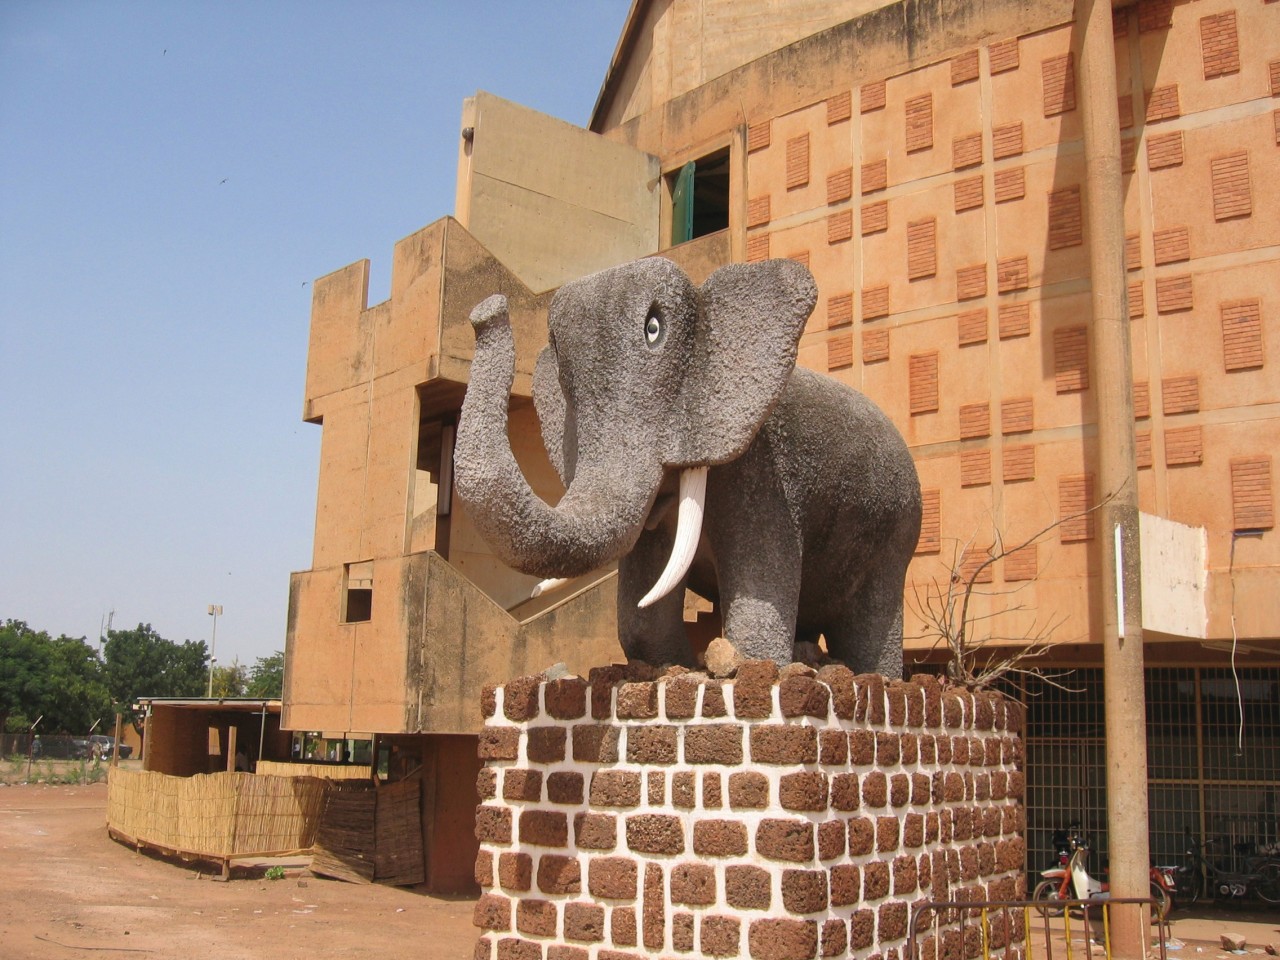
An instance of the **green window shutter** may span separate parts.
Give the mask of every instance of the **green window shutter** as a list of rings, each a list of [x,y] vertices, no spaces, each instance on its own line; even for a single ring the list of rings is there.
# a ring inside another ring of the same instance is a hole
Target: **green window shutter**
[[[671,240],[673,246],[693,239],[693,216],[694,210],[693,199],[696,164],[691,161],[684,165],[677,176],[673,193],[672,233]]]

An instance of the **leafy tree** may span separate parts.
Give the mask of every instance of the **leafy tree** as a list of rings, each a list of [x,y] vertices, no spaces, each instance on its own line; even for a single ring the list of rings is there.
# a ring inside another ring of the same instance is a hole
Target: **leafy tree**
[[[52,733],[85,733],[97,718],[110,714],[110,700],[101,663],[94,648],[83,639],[63,636],[53,639],[46,632],[33,630],[24,621],[6,620],[0,623],[0,727],[8,727],[10,718],[25,718],[27,727],[32,718],[44,717],[40,730]]]
[[[167,640],[154,631],[150,624],[139,624],[134,630],[110,630],[103,650],[107,683],[113,699],[129,714],[137,697],[202,697],[206,691],[208,660],[207,645],[202,641],[185,641],[180,644]]]
[[[278,698],[282,695],[284,671],[284,651],[278,651],[267,657],[258,658],[250,671],[247,692],[249,696],[259,698]]]
[[[212,696],[222,698],[232,698],[244,696],[249,681],[248,670],[236,659],[228,666],[218,666],[214,668],[212,676]]]

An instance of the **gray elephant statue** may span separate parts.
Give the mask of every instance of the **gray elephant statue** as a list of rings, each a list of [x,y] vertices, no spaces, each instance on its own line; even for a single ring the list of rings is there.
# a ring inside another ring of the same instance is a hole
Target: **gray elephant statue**
[[[797,344],[818,296],[810,271],[789,259],[725,266],[698,287],[671,261],[654,257],[618,266],[562,286],[548,308],[549,341],[534,369],[534,398],[547,450],[567,489],[554,509],[533,493],[515,460],[506,434],[515,352],[504,296],[490,297],[472,311],[477,346],[456,439],[454,482],[482,534],[504,563],[544,578],[573,578],[618,559],[618,622],[621,646],[628,657],[656,664],[691,664],[692,653],[682,621],[684,587],[719,604],[726,637],[744,657],[791,663],[796,641],[826,640],[828,653],[859,671],[901,677],[903,580],[919,536],[922,500],[915,465],[898,430],[868,398],[825,376],[795,367]]]

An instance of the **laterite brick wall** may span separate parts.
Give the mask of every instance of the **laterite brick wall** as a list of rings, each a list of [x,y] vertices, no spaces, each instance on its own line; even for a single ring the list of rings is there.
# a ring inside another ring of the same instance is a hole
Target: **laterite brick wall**
[[[488,960],[612,960],[675,955],[801,960],[822,956],[903,960],[912,901],[1010,899],[1023,895],[1022,707],[996,695],[943,688],[934,677],[895,683],[832,665],[819,670],[752,661],[723,683],[697,673],[656,674],[642,664],[593,670],[590,679],[521,677],[485,694],[479,785],[476,925],[483,929],[474,956]]]

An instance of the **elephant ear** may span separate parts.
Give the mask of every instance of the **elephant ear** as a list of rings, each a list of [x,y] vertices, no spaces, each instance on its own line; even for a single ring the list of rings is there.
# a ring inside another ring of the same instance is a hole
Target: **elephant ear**
[[[817,300],[817,287],[807,268],[786,258],[753,263],[728,265],[714,272],[699,290],[700,312],[684,401],[689,433],[683,440],[683,462],[712,464],[730,461],[745,452],[782,392],[795,365],[798,341]]]
[[[572,411],[568,410],[566,400],[559,381],[559,364],[553,348],[547,345],[540,353],[536,362],[533,380],[533,397],[536,411],[540,421],[543,441],[547,453],[566,488],[572,480],[576,464],[576,442]]]

